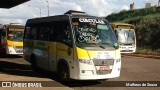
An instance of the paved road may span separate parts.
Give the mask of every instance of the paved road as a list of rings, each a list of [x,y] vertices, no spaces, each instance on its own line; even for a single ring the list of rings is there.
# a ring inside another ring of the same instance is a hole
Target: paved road
[[[113,90],[117,89],[124,90],[133,90],[137,89],[144,90],[148,89],[149,90],[156,90],[160,89],[160,86],[159,88],[157,87],[149,88],[151,87],[110,87],[112,84],[108,84],[108,82],[113,81],[160,81],[160,61],[159,59],[155,59],[138,57],[126,56],[122,56],[122,63],[121,76],[118,78],[111,79],[104,81],[83,81],[79,82],[75,81],[71,83],[64,83],[57,81],[54,77],[53,79],[51,74],[44,71],[40,72],[37,73],[32,71],[29,63],[23,60],[23,58],[18,56],[10,56],[6,58],[0,58],[0,81],[48,81],[52,82],[51,86],[55,86],[56,87],[48,88],[46,89],[62,89],[68,90],[72,89],[81,90],[102,90],[106,89]],[[113,82],[113,84],[114,86],[115,84],[116,83],[121,83],[119,82]]]

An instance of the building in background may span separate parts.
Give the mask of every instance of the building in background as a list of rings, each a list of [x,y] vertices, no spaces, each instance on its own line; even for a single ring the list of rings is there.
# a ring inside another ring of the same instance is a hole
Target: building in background
[[[150,8],[151,7],[151,3],[146,3],[145,8]]]
[[[133,2],[131,5],[130,3],[130,10],[134,10],[135,7]]]
[[[160,0],[158,2],[158,7],[160,7]]]

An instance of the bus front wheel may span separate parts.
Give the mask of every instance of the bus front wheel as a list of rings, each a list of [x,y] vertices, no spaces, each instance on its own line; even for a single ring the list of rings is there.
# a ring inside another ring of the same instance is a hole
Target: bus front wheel
[[[61,65],[63,66],[59,66],[58,74],[59,76],[59,80],[62,81],[69,81],[69,71],[67,66],[65,65]]]

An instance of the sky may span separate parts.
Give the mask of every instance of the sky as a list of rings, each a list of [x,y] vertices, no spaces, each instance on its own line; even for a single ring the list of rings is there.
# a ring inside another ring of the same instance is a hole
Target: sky
[[[157,5],[159,0],[30,0],[30,1],[14,7],[10,9],[0,9],[0,24],[16,23],[20,23],[24,26],[27,20],[27,19],[41,17],[39,16],[44,17],[48,16],[48,5],[49,7],[49,16],[58,15],[59,15],[63,14],[69,10],[75,10],[84,11],[89,15],[103,17],[108,15],[112,13],[117,13],[121,11],[122,10],[129,10],[130,8],[130,4],[134,2],[135,6],[136,9],[143,8],[145,7],[145,3],[151,3],[152,7],[153,6]]]

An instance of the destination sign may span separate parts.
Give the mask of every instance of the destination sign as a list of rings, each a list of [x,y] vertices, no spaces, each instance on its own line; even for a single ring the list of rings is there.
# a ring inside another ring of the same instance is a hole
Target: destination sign
[[[117,28],[128,29],[134,29],[134,27],[133,26],[123,25],[117,25]]]

